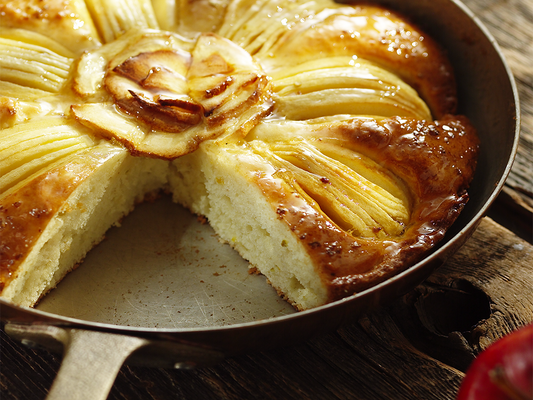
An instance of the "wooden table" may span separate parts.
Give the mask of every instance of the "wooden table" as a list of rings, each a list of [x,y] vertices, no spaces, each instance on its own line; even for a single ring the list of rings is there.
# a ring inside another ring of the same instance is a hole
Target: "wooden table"
[[[435,273],[423,284],[401,299],[333,332],[297,346],[228,359],[214,367],[187,371],[123,366],[111,392],[109,399],[243,399],[247,398],[270,399],[453,399],[468,366],[478,353],[504,334],[533,321],[533,180],[533,45],[533,0],[464,0],[465,4],[480,18],[499,43],[515,76],[520,94],[522,118],[522,135],[517,159],[504,190],[473,236],[453,259]],[[11,339],[1,330],[0,399],[44,399],[59,368],[61,358],[44,350],[29,349]]]

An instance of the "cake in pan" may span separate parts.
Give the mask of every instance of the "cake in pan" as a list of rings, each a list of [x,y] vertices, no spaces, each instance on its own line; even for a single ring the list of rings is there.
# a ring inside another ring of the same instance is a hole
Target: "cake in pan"
[[[113,1],[0,1],[0,296],[20,305],[33,306],[67,274],[137,204],[163,191],[172,193],[174,201],[205,217],[220,237],[249,261],[251,270],[265,275],[277,292],[300,311],[353,295],[393,276],[419,261],[441,240],[468,200],[467,190],[474,173],[479,143],[474,129],[466,118],[456,115],[457,101],[454,74],[443,50],[425,33],[395,12],[367,4],[338,4],[330,0]]]

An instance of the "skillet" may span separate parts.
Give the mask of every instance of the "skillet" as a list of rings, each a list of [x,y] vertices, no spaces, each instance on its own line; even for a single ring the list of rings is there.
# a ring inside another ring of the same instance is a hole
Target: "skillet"
[[[201,225],[190,215],[164,198],[154,204],[143,205],[124,221],[125,229],[111,230],[106,241],[88,255],[83,267],[72,273],[34,309],[19,307],[0,299],[0,314],[7,333],[27,344],[37,343],[65,354],[62,366],[47,398],[105,399],[124,360],[151,366],[186,368],[215,363],[226,357],[242,353],[293,344],[331,330],[371,309],[403,295],[425,279],[468,239],[501,189],[512,165],[519,139],[519,112],[517,91],[510,71],[494,39],[465,6],[457,0],[371,0],[406,14],[446,48],[455,69],[459,91],[459,112],[469,117],[478,131],[481,147],[477,170],[470,189],[470,201],[443,241],[423,260],[397,276],[356,295],[315,309],[297,313],[279,299],[261,276],[248,275],[245,263],[228,248],[218,243],[209,227]],[[150,274],[145,274],[149,263]]]

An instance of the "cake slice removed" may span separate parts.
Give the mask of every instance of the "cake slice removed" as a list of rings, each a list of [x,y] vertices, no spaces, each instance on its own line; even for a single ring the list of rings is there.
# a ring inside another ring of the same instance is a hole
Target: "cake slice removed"
[[[263,191],[265,189],[255,181],[258,175],[263,175],[271,195],[286,197],[294,202],[296,207],[314,212],[304,201],[291,195],[286,184],[271,175],[276,171],[268,163],[245,146],[228,146],[220,147],[214,145],[202,147],[196,152],[178,159],[172,162],[177,171],[169,176],[175,200],[200,215],[204,215],[221,239],[233,247],[260,272],[264,274],[278,293],[300,309],[304,309],[325,303],[327,299],[327,290],[321,279],[316,279],[316,272],[311,255],[306,252],[305,246],[276,212],[275,205]]]

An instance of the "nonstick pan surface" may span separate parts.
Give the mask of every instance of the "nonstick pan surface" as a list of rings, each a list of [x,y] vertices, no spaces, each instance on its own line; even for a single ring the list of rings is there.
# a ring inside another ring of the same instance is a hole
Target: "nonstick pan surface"
[[[457,0],[405,0],[399,1],[373,1],[404,13],[443,45],[454,66],[459,88],[459,112],[469,117],[476,128],[481,141],[481,152],[475,177],[470,190],[470,201],[441,244],[426,258],[401,274],[381,284],[349,298],[304,312],[296,312],[278,297],[262,276],[248,274],[247,265],[229,246],[222,244],[208,225],[202,225],[191,215],[165,197],[152,204],[141,205],[124,220],[121,228],[112,228],[105,241],[90,253],[81,267],[72,273],[34,309],[19,307],[0,299],[2,319],[10,324],[49,325],[111,333],[214,349],[223,356],[294,343],[321,332],[332,330],[344,322],[407,292],[426,278],[467,240],[502,187],[511,167],[518,141],[519,129],[518,100],[512,76],[493,38],[472,14]]]

